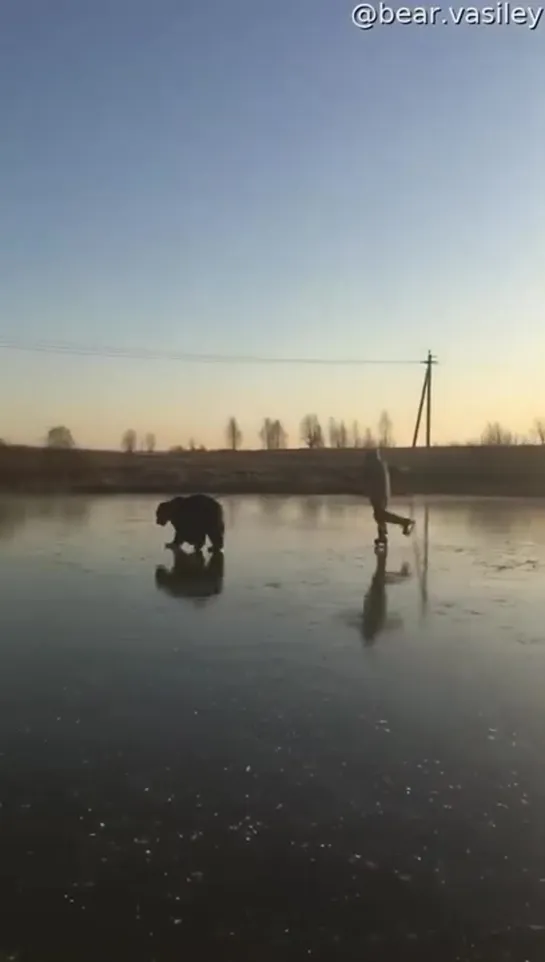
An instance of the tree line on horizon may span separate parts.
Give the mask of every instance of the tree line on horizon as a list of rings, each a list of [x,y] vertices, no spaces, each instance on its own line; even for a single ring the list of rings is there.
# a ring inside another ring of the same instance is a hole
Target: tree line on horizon
[[[299,437],[304,446],[310,449],[344,449],[355,448],[368,449],[374,447],[389,448],[396,447],[392,419],[385,409],[380,416],[375,434],[369,426],[361,431],[358,421],[353,421],[349,427],[344,420],[329,418],[326,431],[316,414],[306,414],[300,422]],[[545,444],[545,418],[536,418],[528,436],[518,435],[496,421],[488,423],[477,441],[453,442],[446,446],[513,446],[527,444]],[[264,417],[259,432],[259,437],[262,447],[267,450],[287,450],[289,437],[279,418]],[[140,438],[133,428],[125,430],[121,439],[121,450],[128,455],[143,452],[151,455],[157,451],[156,436],[153,432],[146,432]],[[49,429],[45,438],[45,448],[66,450],[75,449],[77,445],[70,429],[64,425],[58,425]],[[228,420],[225,429],[226,448],[237,452],[243,449],[243,434],[236,416],[231,416]],[[178,445],[170,448],[170,453],[180,453],[188,451],[205,451],[205,447],[191,438],[186,446]],[[7,447],[7,442],[0,438],[0,447]]]

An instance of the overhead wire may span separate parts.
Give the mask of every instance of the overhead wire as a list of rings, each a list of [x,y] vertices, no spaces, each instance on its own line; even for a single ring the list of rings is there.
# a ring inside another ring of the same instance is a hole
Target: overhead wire
[[[321,357],[249,355],[239,354],[226,355],[213,353],[195,353],[183,351],[164,351],[106,346],[96,346],[63,342],[58,343],[36,342],[24,342],[0,338],[0,349],[28,353],[39,353],[86,357],[111,358],[156,361],[172,361],[190,363],[229,364],[251,364],[337,366],[396,365],[416,365],[427,364],[426,360],[401,359],[327,358]]]

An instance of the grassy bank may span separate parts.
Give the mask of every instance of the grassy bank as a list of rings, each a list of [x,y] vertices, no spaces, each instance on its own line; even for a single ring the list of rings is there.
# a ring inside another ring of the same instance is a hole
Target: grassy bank
[[[220,494],[362,494],[363,451],[355,449],[334,450],[228,451],[206,451],[128,455],[118,452],[81,450],[67,451],[15,446],[0,447],[0,490],[16,492],[150,493],[161,495],[198,491]],[[510,496],[545,496],[545,446],[458,446],[423,448],[395,448],[387,453],[388,460],[394,467],[405,467],[408,472],[399,479],[393,478],[393,493]]]

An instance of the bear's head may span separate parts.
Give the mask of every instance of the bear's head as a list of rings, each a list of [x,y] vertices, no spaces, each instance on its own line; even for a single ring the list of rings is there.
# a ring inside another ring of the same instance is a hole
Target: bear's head
[[[156,513],[156,524],[158,525],[165,526],[168,522],[172,520],[172,505],[170,501],[166,501],[160,503],[157,508]]]

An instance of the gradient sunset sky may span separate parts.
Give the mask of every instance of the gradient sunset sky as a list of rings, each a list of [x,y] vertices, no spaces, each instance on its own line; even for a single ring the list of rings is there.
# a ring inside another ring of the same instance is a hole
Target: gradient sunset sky
[[[0,342],[77,344],[140,351],[409,360],[437,353],[434,441],[475,438],[490,419],[524,433],[545,409],[544,357],[545,217],[545,21],[533,32],[526,27],[381,27],[363,33],[351,24],[352,3],[341,0],[231,0],[0,0]],[[155,432],[162,448],[194,438],[208,446],[221,445],[227,416],[238,415],[248,446],[255,445],[262,416],[280,417],[296,444],[300,418],[309,411],[375,426],[382,408],[391,411],[397,443],[410,443],[423,372],[419,366],[344,368],[185,364],[179,361],[57,356],[0,349],[0,438],[38,443],[52,424],[66,423],[82,446],[118,447],[124,428]]]

